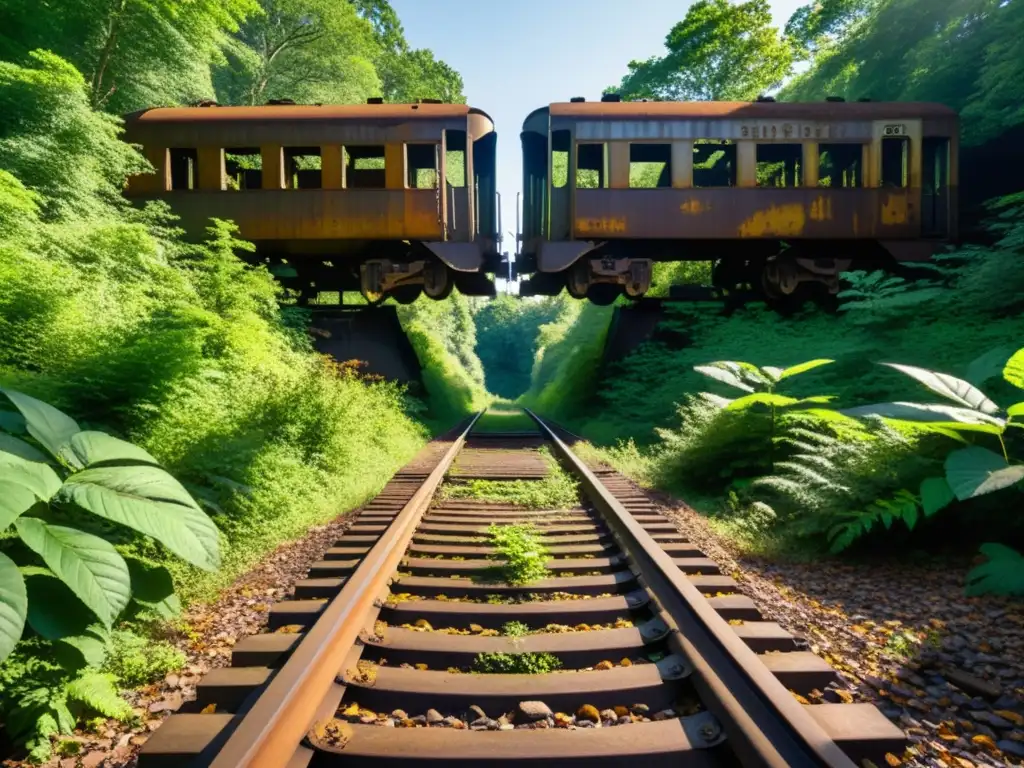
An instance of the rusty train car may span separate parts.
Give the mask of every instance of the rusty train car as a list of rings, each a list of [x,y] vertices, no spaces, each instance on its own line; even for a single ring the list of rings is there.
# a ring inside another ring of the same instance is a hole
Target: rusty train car
[[[126,116],[125,140],[141,145],[155,172],[129,178],[126,193],[133,200],[166,200],[190,237],[202,238],[211,217],[234,220],[242,238],[256,244],[256,257],[300,291],[306,301],[323,292],[359,290],[373,304],[389,295],[406,304],[422,293],[434,299],[445,298],[455,285],[469,295],[494,295],[494,283],[486,274],[500,268],[500,227],[496,185],[496,134],[493,122],[484,111],[468,106],[427,101],[414,104],[385,104],[373,98],[367,104],[339,106],[281,103],[250,107],[205,106],[149,109]]]
[[[725,289],[753,285],[765,298],[782,301],[809,288],[825,295],[837,293],[840,271],[924,260],[957,236],[958,116],[953,110],[939,104],[866,102],[778,103],[769,98],[751,102],[626,102],[607,94],[600,103],[577,99],[540,108],[529,115],[523,125],[523,227],[517,272],[531,275],[520,293],[553,295],[566,287],[571,295],[607,304],[623,293],[636,298],[649,290],[653,261],[712,261],[714,286]]]

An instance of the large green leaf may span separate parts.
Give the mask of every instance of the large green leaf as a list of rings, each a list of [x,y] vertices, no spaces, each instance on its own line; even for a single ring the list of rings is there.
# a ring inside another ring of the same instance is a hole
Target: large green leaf
[[[721,367],[717,364],[712,364],[708,365],[695,366],[694,370],[707,376],[722,382],[746,392],[754,392],[754,388],[745,382],[738,373]]]
[[[135,558],[126,558],[131,576],[133,601],[134,600],[164,618],[171,618],[179,614],[181,609],[181,602],[174,593],[173,581],[170,573],[165,567],[148,563]]]
[[[69,442],[68,450],[83,467],[114,463],[123,464],[142,464],[159,466],[159,462],[143,449],[130,443],[98,431],[83,431],[74,435]]]
[[[1024,349],[1020,349],[1008,360],[1003,370],[1003,376],[1005,380],[1019,388],[1024,389]]]
[[[1005,423],[1002,419],[972,409],[936,404],[925,404],[906,402],[890,402],[857,407],[843,410],[844,415],[860,418],[874,416],[903,421],[915,421],[947,426],[959,429],[999,434],[1003,431]]]
[[[40,501],[37,495],[28,487],[12,479],[0,479],[0,531],[4,530],[20,516],[36,505]]]
[[[964,500],[996,491],[1011,486],[1024,478],[1024,465],[1009,466],[1003,457],[985,448],[974,446],[950,452],[945,461],[946,479],[959,500]]]
[[[17,565],[8,557],[0,552],[0,660],[7,657],[21,637],[27,615],[28,603],[25,583]]]
[[[941,477],[933,477],[923,480],[920,486],[921,505],[926,517],[930,517],[953,501],[955,494],[946,479]]]
[[[61,456],[61,448],[81,429],[74,420],[59,410],[43,402],[22,393],[13,390],[0,388],[1,392],[13,403],[25,419],[28,433],[56,457]]]
[[[778,378],[782,380],[834,362],[834,360],[828,359],[815,359],[803,363],[792,366],[782,370]]]
[[[76,671],[88,667],[100,667],[108,656],[110,649],[110,635],[106,628],[99,624],[91,624],[83,634],[64,637],[53,643],[53,649],[54,657],[63,668],[72,671]]]
[[[219,567],[218,532],[213,523],[178,482],[161,468],[147,466],[89,468],[69,477],[58,495],[59,499],[73,503],[99,516],[151,536],[182,558],[204,569],[213,570]]]
[[[26,434],[27,431],[24,417],[19,412],[7,410],[0,410],[0,430],[12,434]]]
[[[1024,557],[1019,552],[998,543],[986,543],[980,547],[980,551],[990,559],[967,573],[967,582],[966,595],[971,596],[986,594],[1009,595],[1024,595]]]
[[[17,456],[25,460],[44,463],[51,463],[52,459],[30,444],[25,441],[7,434],[0,433],[0,451]]]
[[[967,381],[945,374],[918,367],[892,363],[881,364],[895,369],[917,380],[934,392],[968,408],[976,410],[986,414],[996,414],[999,410],[998,406],[993,402],[982,392]]]
[[[1013,348],[1003,346],[988,351],[971,362],[966,371],[965,378],[976,386],[980,386],[991,379],[1001,375],[1006,362],[1013,352]]]
[[[130,575],[126,564],[112,544],[94,535],[69,527],[53,525],[36,518],[21,517],[15,523],[18,533],[24,543],[43,558],[45,563],[104,624],[109,626],[127,605],[130,598]]]
[[[60,490],[62,484],[60,478],[51,466],[39,462],[27,460],[13,454],[0,451],[0,477],[10,482],[14,482],[24,486],[29,489],[41,500],[48,501]]]
[[[29,601],[28,622],[34,631],[47,640],[56,641],[66,637],[80,636],[87,632],[96,619],[92,612],[79,600],[69,587],[45,569],[23,568]]]
[[[1024,416],[1024,402],[1020,402],[1010,406],[1007,410],[1008,415],[1012,417]]]

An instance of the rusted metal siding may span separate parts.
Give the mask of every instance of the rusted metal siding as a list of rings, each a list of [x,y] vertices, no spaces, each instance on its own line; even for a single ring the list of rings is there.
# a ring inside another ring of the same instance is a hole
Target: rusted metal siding
[[[549,108],[552,119],[564,117],[577,119],[618,120],[658,120],[665,119],[688,120],[710,119],[813,120],[837,121],[850,120],[868,121],[889,119],[934,118],[956,119],[956,111],[942,105],[924,102],[724,102],[700,101],[696,102],[608,102],[552,103]]]
[[[896,239],[917,237],[919,230],[919,219],[915,201],[920,199],[920,189],[765,189],[716,188],[712,189],[682,189],[576,190],[574,236],[583,239],[716,239],[759,238],[815,239]]]
[[[241,238],[249,240],[344,240],[350,239],[401,240],[442,239],[442,231],[438,214],[437,197],[434,190],[361,190],[269,190],[173,193],[147,197],[168,201],[182,220],[181,225],[192,235],[202,234],[211,217],[233,220],[238,224]]]

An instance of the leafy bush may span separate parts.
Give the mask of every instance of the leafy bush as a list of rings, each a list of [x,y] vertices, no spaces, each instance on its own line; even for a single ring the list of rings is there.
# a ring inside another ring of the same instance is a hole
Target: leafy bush
[[[562,668],[562,664],[558,657],[550,653],[542,652],[533,652],[513,653],[496,652],[478,654],[472,664],[472,671],[476,673],[501,674],[541,674],[555,671]]]

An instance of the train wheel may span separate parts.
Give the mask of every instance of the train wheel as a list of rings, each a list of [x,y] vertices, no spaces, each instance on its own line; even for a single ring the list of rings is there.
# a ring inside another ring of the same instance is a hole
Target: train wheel
[[[423,292],[430,298],[436,300],[443,300],[451,294],[454,286],[454,281],[448,267],[442,263],[436,262],[429,262],[424,266],[423,285]]]
[[[580,259],[569,268],[566,273],[566,288],[570,296],[577,299],[582,299],[587,297],[590,284],[589,264],[585,260]]]
[[[616,284],[604,283],[597,283],[590,286],[585,296],[594,304],[601,306],[611,305],[622,293],[622,287]]]
[[[362,295],[371,306],[376,306],[385,300],[386,294],[383,289],[383,281],[382,268],[380,264],[375,262],[367,262],[361,266],[360,275],[360,291]]]
[[[404,305],[412,304],[422,294],[422,287],[419,285],[400,285],[392,289],[388,295],[395,299],[397,303]]]

